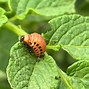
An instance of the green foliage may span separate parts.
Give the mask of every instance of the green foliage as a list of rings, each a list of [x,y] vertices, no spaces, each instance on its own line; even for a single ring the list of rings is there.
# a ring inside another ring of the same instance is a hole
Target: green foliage
[[[50,48],[51,50],[51,48],[55,50],[60,49],[60,46],[70,54],[76,59],[80,60],[81,59],[89,59],[89,39],[88,41],[89,35],[89,17],[85,17],[75,14],[73,15],[66,15],[60,16],[51,20],[49,23],[51,24],[52,30],[48,32],[45,34],[44,35],[45,39],[47,39],[48,43],[48,45]],[[53,46],[51,47],[49,46]]]
[[[3,2],[1,3],[6,2],[9,0],[0,0],[0,2]]]
[[[6,79],[6,73],[0,70],[0,89],[10,89],[10,85],[8,83]]]
[[[89,87],[89,34],[89,1],[87,0],[0,0],[0,89],[31,89],[88,89]],[[26,47],[22,42],[18,41],[21,36],[28,33],[33,33],[31,32],[36,32],[41,33],[45,40],[47,44],[46,48],[46,52],[45,52],[43,57],[41,58],[36,57],[31,49],[27,48]],[[14,34],[15,32],[18,36],[18,37]],[[65,71],[67,68],[67,74]],[[86,15],[88,16],[83,16]]]
[[[67,70],[67,76],[63,71],[59,70],[59,73],[61,77],[61,81],[59,89],[88,89],[89,87],[89,70],[88,72],[89,68],[89,61],[81,60],[83,61],[79,61],[70,66]]]
[[[6,79],[2,79],[4,80],[0,81],[0,89],[11,89],[9,83],[8,85],[8,81]]]
[[[19,42],[15,44],[12,48],[10,54],[12,55],[10,55],[11,57],[9,61],[9,64],[7,68],[7,75],[8,79],[11,84],[12,88],[14,88],[19,89],[24,88],[39,89],[39,87],[42,89],[50,89],[48,88],[54,89],[58,89],[58,84],[60,84],[59,89],[77,89],[81,88],[82,89],[84,86],[84,89],[88,89],[89,84],[88,80],[89,82],[89,70],[88,72],[89,68],[89,61],[85,61],[85,60],[77,62],[70,66],[67,70],[67,74],[66,74],[60,69],[58,70],[57,66],[54,61],[53,58],[46,54],[45,55],[43,58],[38,58],[34,56],[35,55],[29,53],[29,50],[26,49],[22,43]],[[57,78],[61,77],[59,81],[59,79],[56,79],[57,76]]]
[[[53,89],[58,87],[58,80],[57,80],[54,78],[58,76],[58,74],[57,67],[55,62],[52,57],[47,54],[42,58],[38,58],[33,55],[32,56],[29,52],[24,46],[21,42],[19,42],[15,44],[12,48],[10,52],[10,57],[11,55],[9,62],[9,64],[7,68],[7,75],[8,79],[11,84],[12,88],[20,89],[24,88],[25,89],[25,88],[32,89],[39,89],[39,86],[42,89],[49,89],[49,88]],[[42,61],[39,61],[40,60]]]
[[[65,1],[66,0],[36,0],[38,1],[32,0],[14,0],[16,1],[10,0],[9,5],[10,9],[16,13],[16,16],[20,19],[22,19],[27,16],[25,15],[28,13],[33,13],[44,16],[48,17],[52,17],[64,14],[65,13],[74,13],[75,11],[74,6],[75,0],[71,0],[73,1],[69,0]]]
[[[0,27],[5,23],[6,23],[8,19],[7,18],[4,14],[5,13],[4,9],[0,8]]]
[[[9,56],[9,52],[11,47],[17,40],[17,36],[11,32],[4,28],[1,28],[0,31],[0,62],[1,60],[0,65],[0,70],[5,71],[6,69],[6,67],[8,63]],[[3,36],[4,36],[4,37],[3,38]],[[8,39],[7,40],[7,38],[8,38]],[[14,39],[14,40],[13,41],[13,39]]]
[[[0,71],[1,69],[0,74],[0,89],[10,89],[10,85],[8,83],[6,76],[6,68],[8,64],[9,58],[9,52],[11,47],[17,40],[17,36],[13,33],[10,31],[9,31],[5,28],[1,28],[0,31]],[[13,39],[14,39],[14,40],[13,41]]]
[[[74,88],[75,89],[80,89],[78,88],[83,89],[88,89],[89,87],[89,81],[88,83],[89,79],[89,70],[88,72],[89,68],[89,61],[85,60],[87,61],[84,60],[80,60],[82,61],[79,61],[75,63],[68,68],[67,73],[71,78],[70,77],[70,82],[71,82]],[[76,88],[76,86],[77,86],[77,87]]]

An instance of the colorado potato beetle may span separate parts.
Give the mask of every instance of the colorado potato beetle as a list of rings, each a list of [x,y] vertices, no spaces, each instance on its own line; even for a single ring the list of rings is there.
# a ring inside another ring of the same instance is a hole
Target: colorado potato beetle
[[[36,33],[31,33],[33,34],[26,34],[23,36],[22,36],[20,40],[25,43],[32,48],[36,56],[41,57],[44,53],[46,49],[46,43],[44,39],[40,34]]]

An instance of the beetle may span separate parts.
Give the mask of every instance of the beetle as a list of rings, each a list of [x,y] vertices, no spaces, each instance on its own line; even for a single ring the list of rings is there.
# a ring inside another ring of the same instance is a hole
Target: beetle
[[[43,56],[46,49],[46,43],[44,39],[40,34],[36,33],[31,33],[33,34],[26,34],[22,36],[21,35],[20,41],[24,43],[25,43],[32,48],[36,56],[41,57]]]

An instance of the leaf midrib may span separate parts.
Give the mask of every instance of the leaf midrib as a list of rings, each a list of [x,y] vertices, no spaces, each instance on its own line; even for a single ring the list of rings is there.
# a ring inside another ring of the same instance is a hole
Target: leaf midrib
[[[65,74],[61,71],[62,70],[58,68],[58,72],[60,76],[64,82],[68,87],[70,89],[74,89],[72,85],[70,84],[68,80],[65,76]]]

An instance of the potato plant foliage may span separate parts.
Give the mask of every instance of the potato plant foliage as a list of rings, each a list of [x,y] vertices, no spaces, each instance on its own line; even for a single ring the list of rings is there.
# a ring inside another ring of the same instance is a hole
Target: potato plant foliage
[[[89,10],[89,2],[86,0],[0,0],[0,89],[89,89]],[[34,53],[32,49],[22,42],[20,42],[20,38],[22,35],[34,33],[35,32],[41,34],[45,40],[46,42],[46,50],[43,57],[37,57]]]

